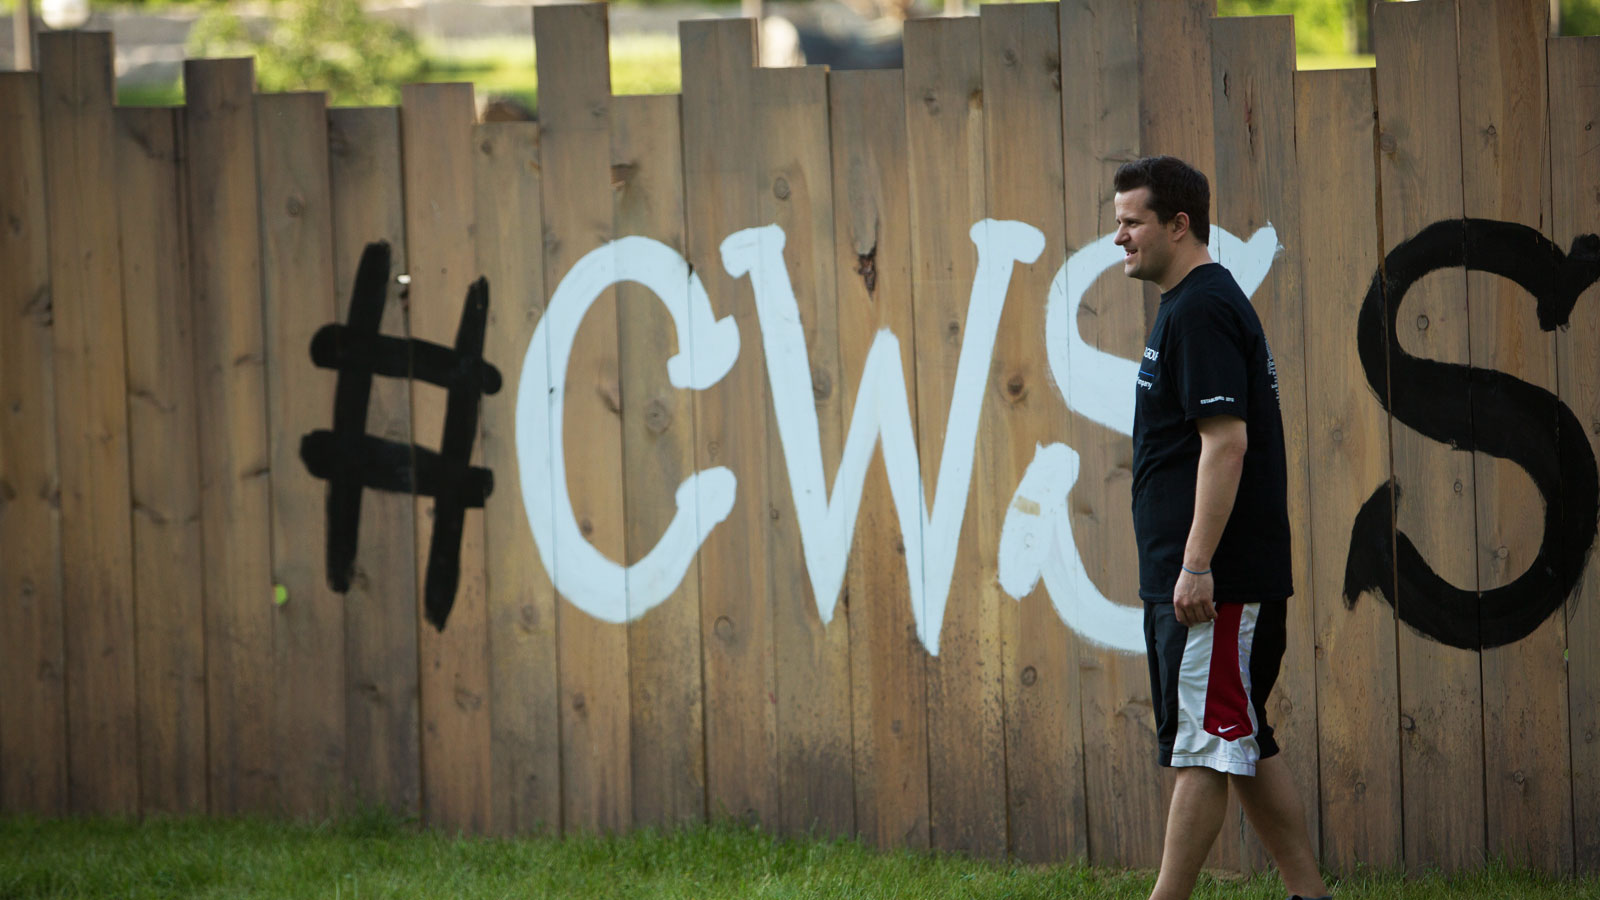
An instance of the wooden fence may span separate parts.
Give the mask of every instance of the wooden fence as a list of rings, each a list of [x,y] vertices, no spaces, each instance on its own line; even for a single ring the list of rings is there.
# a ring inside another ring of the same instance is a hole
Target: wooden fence
[[[1077,0],[984,7],[981,17],[908,22],[903,72],[758,69],[750,21],[684,22],[682,96],[612,97],[604,5],[536,9],[540,122],[476,125],[470,85],[408,86],[400,108],[327,110],[320,94],[256,95],[249,60],[189,61],[183,109],[115,108],[106,34],[43,35],[40,71],[0,77],[0,811],[328,815],[363,801],[473,832],[617,830],[734,815],[783,833],[854,833],[880,845],[1141,866],[1157,863],[1166,785],[1156,767],[1128,505],[1132,382],[1155,297],[1117,272],[1109,175],[1124,159],[1171,152],[1214,174],[1216,253],[1254,291],[1281,373],[1295,535],[1289,650],[1272,709],[1326,864],[1461,868],[1501,855],[1553,872],[1600,870],[1600,576],[1591,565],[1600,425],[1600,241],[1573,241],[1600,223],[1600,41],[1549,37],[1546,0],[1440,0],[1378,5],[1376,70],[1296,72],[1291,19],[1214,18],[1209,0]],[[1234,809],[1213,864],[1250,869],[1263,858]]]

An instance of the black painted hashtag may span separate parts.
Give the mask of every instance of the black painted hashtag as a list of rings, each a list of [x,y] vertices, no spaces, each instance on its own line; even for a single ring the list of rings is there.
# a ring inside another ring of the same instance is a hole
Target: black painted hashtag
[[[312,338],[311,353],[314,365],[338,371],[332,430],[315,430],[302,438],[301,456],[312,476],[327,480],[327,578],[333,591],[348,592],[357,552],[362,490],[371,489],[433,497],[435,505],[425,584],[425,608],[427,620],[442,632],[453,606],[460,575],[460,550],[465,510],[482,507],[493,488],[492,471],[470,464],[481,395],[496,393],[502,385],[501,372],[482,358],[489,297],[488,280],[479,277],[469,288],[453,347],[378,333],[387,297],[390,249],[385,241],[366,246],[357,271],[347,325],[327,324]],[[439,451],[368,435],[366,424],[373,375],[411,379],[443,387],[448,391],[443,438]]]

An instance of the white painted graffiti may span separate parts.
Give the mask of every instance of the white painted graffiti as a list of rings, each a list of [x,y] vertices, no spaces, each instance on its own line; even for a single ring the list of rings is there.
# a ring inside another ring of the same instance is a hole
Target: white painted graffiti
[[[1001,316],[1015,265],[1035,262],[1045,246],[1044,234],[1026,223],[984,219],[970,229],[977,260],[931,510],[927,505],[898,339],[888,328],[878,332],[867,355],[832,492],[826,484],[807,348],[797,302],[783,258],[785,235],[777,225],[741,230],[724,239],[720,254],[730,277],[751,277],[774,411],[809,577],[822,623],[830,622],[843,583],[868,466],[880,443],[905,547],[910,597],[919,640],[936,655],[971,480],[979,417]],[[634,564],[625,567],[601,553],[581,534],[567,489],[562,426],[567,364],[583,317],[608,286],[633,281],[652,290],[673,318],[679,351],[667,364],[673,386],[704,391],[728,373],[739,353],[740,337],[732,318],[716,319],[701,281],[676,251],[647,237],[625,237],[586,254],[561,281],[535,331],[523,364],[517,400],[516,435],[524,505],[542,563],[567,601],[600,620],[618,623],[637,619],[674,592],[706,537],[733,509],[738,479],[724,466],[697,471],[677,487],[677,513],[656,545]],[[1000,586],[1019,599],[1043,580],[1062,621],[1096,645],[1127,652],[1143,652],[1139,608],[1108,599],[1093,585],[1077,552],[1066,500],[1079,472],[1078,454],[1064,443],[1039,447],[1014,496],[1002,529],[998,563]],[[1131,434],[1136,363],[1089,346],[1077,331],[1077,314],[1088,285],[1124,257],[1108,235],[1074,252],[1054,277],[1047,302],[1046,341],[1050,369],[1070,409],[1121,434]],[[1216,227],[1211,251],[1252,294],[1280,249],[1270,223],[1245,242]]]

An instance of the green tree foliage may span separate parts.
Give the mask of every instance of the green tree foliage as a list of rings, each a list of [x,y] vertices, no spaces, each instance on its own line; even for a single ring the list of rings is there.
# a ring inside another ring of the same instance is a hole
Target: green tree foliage
[[[1390,2],[1390,0],[1218,0],[1218,13],[1224,16],[1290,14],[1295,16],[1297,50],[1303,54],[1371,53],[1369,15],[1373,2]],[[1600,0],[1560,0],[1560,35],[1600,35]]]
[[[1323,54],[1337,54],[1354,52],[1351,24],[1352,6],[1365,0],[1218,0],[1218,14],[1224,16],[1259,15],[1293,15],[1295,20],[1296,51],[1300,53]]]
[[[326,91],[332,104],[397,104],[399,85],[419,80],[426,68],[426,60],[414,35],[398,24],[366,15],[359,0],[280,0],[272,5],[277,16],[264,34],[255,34],[228,6],[214,6],[203,15],[191,33],[187,50],[194,56],[254,55],[257,81],[263,92],[307,90]]]
[[[1600,0],[1560,0],[1560,34],[1565,35],[1600,35]]]

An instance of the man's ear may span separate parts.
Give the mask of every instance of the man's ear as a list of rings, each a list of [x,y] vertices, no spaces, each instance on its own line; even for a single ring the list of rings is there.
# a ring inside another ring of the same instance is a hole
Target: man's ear
[[[1170,227],[1175,240],[1180,240],[1190,229],[1190,218],[1186,212],[1179,212],[1175,213],[1170,223]]]

